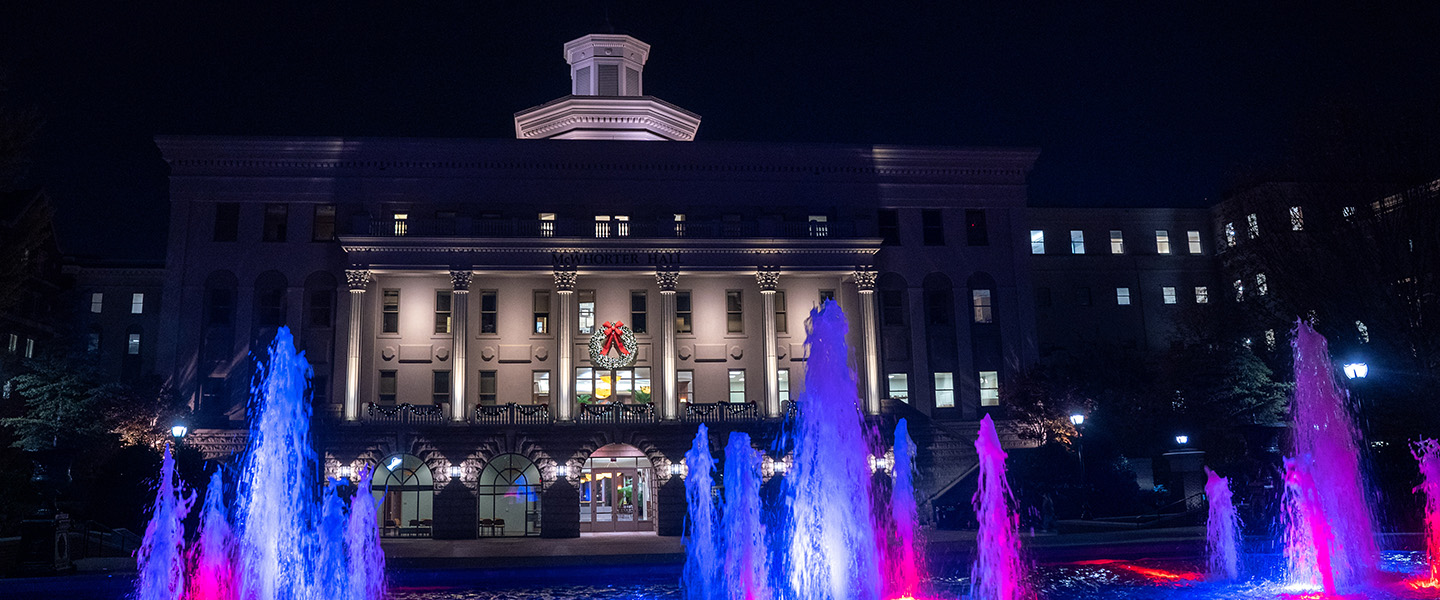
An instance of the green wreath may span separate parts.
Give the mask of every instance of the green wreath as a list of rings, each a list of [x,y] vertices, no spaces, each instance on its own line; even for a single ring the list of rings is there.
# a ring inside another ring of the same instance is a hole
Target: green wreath
[[[638,344],[631,328],[618,321],[613,324],[607,321],[593,331],[588,344],[591,364],[597,368],[611,370],[627,368],[635,364],[638,357]],[[612,357],[607,351],[613,347],[619,351],[618,356]]]

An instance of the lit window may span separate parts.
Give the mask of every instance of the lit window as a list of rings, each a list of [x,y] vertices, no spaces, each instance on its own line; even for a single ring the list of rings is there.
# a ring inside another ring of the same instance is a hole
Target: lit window
[[[19,336],[17,334],[11,333],[8,339],[7,351],[12,354],[16,353],[18,349]]]
[[[396,236],[404,236],[408,234],[408,213],[393,213],[393,234]]]
[[[544,334],[548,333],[548,324],[550,309],[550,292],[547,290],[534,290],[532,300],[533,324],[533,333],[538,334]]]
[[[498,292],[495,290],[484,290],[479,293],[480,301],[480,334],[495,334],[498,330]]]
[[[828,236],[828,217],[825,215],[808,215],[809,233],[810,237],[824,237]]]
[[[1302,231],[1304,228],[1304,219],[1302,206],[1291,206],[1289,209],[1290,222],[1292,231]]]
[[[397,371],[391,370],[384,370],[379,372],[378,399],[381,404],[394,405],[397,398]]]
[[[742,333],[744,329],[743,322],[743,298],[741,290],[727,290],[725,294],[726,302],[726,329],[727,333]]]
[[[972,290],[973,319],[975,323],[993,323],[993,311],[991,290],[987,289]]]
[[[1110,249],[1112,254],[1124,254],[1124,247],[1123,234],[1121,230],[1112,230],[1109,232],[1110,242]]]
[[[611,217],[607,215],[598,215],[594,217],[595,223],[594,236],[597,238],[607,238],[611,236]]]
[[[1353,217],[1356,213],[1356,208],[1352,206],[1347,206],[1342,209],[1342,216],[1348,218]]]
[[[746,401],[745,388],[745,369],[728,369],[728,401],[734,403],[743,403]]]
[[[532,371],[532,403],[537,404],[548,404],[550,393],[550,371],[544,370],[542,371]]]
[[[141,336],[139,333],[129,333],[127,339],[127,355],[136,355],[140,354]],[[29,355],[33,344],[33,340],[27,340],[27,358]]]
[[[1370,339],[1368,328],[1362,321],[1358,320],[1355,323],[1357,328],[1358,336],[1361,343],[1369,343]]]
[[[596,296],[594,290],[580,290],[576,293],[578,310],[578,317],[577,321],[579,334],[590,335],[594,330],[596,323]]]
[[[1267,351],[1274,351],[1276,346],[1276,333],[1274,329],[1267,329],[1264,334]]]
[[[674,325],[676,333],[683,334],[688,334],[693,332],[693,326],[691,293],[688,291],[680,291],[675,293],[676,312],[675,323]]]
[[[498,391],[497,372],[492,370],[483,370],[479,372],[478,389],[478,403],[481,405],[495,405],[498,401]]]
[[[600,385],[597,389],[594,369],[589,367],[577,367],[575,371],[575,390],[576,398],[582,403],[588,403],[592,398],[601,399],[607,399],[612,394],[608,378],[602,378]]]
[[[335,239],[336,204],[320,204],[314,206],[312,225],[312,241],[331,241]]]
[[[618,215],[613,217],[613,219],[615,226],[615,233],[617,237],[629,237],[629,217],[624,215]]]
[[[998,371],[979,371],[978,375],[980,391],[980,402],[981,406],[999,406],[999,394]]]
[[[1037,255],[1045,253],[1044,230],[1031,230],[1030,233],[1031,247],[1032,253]]]
[[[24,357],[28,359],[34,357],[34,344],[35,340],[32,338],[26,338]],[[134,341],[134,352],[131,354],[138,354],[139,350],[138,334],[132,334]]]
[[[1162,293],[1164,304],[1176,304],[1177,300],[1176,287],[1162,287]]]
[[[1237,302],[1242,302],[1244,299],[1244,285],[1242,279],[1237,279],[1233,281],[1233,286],[1235,293],[1235,298]]]
[[[1194,290],[1195,296],[1195,302],[1198,304],[1204,304],[1208,303],[1208,286],[1196,286]]]
[[[542,237],[553,237],[555,234],[555,213],[538,213],[539,227],[539,232]]]
[[[432,372],[432,404],[437,406],[450,402],[450,371],[446,370],[437,370]]]
[[[452,303],[453,297],[451,291],[442,290],[436,291],[434,325],[434,334],[447,334],[451,333]]]
[[[686,233],[686,215],[684,214],[677,213],[673,215],[674,229],[674,233],[676,237],[685,237]]]
[[[1247,214],[1247,234],[1250,239],[1258,238],[1259,232],[1258,219],[1255,213]]]
[[[398,333],[399,315],[399,306],[400,290],[396,289],[387,289],[382,291],[382,333]]]
[[[1196,230],[1187,231],[1188,250],[1190,254],[1197,255],[1202,253],[1200,231]]]
[[[954,380],[953,373],[949,372],[937,372],[933,374],[934,380],[935,408],[953,408],[955,405],[954,392]]]
[[[1259,296],[1264,296],[1268,294],[1268,284],[1266,275],[1262,273],[1255,275],[1256,291]]]
[[[904,373],[892,373],[887,374],[888,390],[888,397],[893,400],[904,402],[908,404],[909,400],[908,391],[908,374]]]
[[[1070,230],[1071,252],[1073,254],[1084,254],[1085,252],[1083,231],[1077,230]]]
[[[1130,305],[1130,289],[1127,287],[1116,287],[1117,305]]]
[[[694,370],[676,370],[676,394],[678,402],[689,403],[694,401],[693,393],[694,385]]]
[[[789,375],[791,371],[787,368],[782,368],[777,370],[777,389],[780,402],[784,403],[791,401],[790,386],[790,380]]]
[[[132,293],[132,299],[131,314],[142,314],[144,311],[144,293]]]
[[[1155,234],[1157,253],[1160,254],[1168,254],[1171,252],[1169,239],[1167,230],[1156,230]]]
[[[1227,222],[1224,227],[1224,233],[1227,247],[1234,247],[1237,242],[1236,228],[1233,222]]]
[[[103,293],[96,292],[91,294],[90,303],[90,312],[98,314],[102,312],[103,300]]]

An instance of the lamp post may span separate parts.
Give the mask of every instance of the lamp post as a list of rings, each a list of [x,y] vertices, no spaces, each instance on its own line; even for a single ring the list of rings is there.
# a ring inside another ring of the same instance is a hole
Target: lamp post
[[[187,426],[182,423],[176,423],[171,427],[170,431],[175,443],[177,448],[181,443],[188,432]]]
[[[1088,500],[1088,485],[1083,450],[1083,427],[1087,417],[1082,413],[1077,412],[1070,415],[1070,421],[1077,431],[1076,446],[1081,478],[1080,479],[1082,507],[1081,518],[1086,519],[1090,518],[1090,506]]]

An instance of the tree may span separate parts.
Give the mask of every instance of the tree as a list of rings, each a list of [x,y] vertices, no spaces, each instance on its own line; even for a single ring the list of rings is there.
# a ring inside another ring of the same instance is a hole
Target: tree
[[[96,378],[93,369],[56,357],[47,357],[28,362],[28,371],[11,379],[12,393],[24,399],[24,410],[22,416],[3,419],[0,423],[14,431],[13,446],[30,451],[80,448],[108,434],[109,430],[97,392]]]
[[[1094,408],[1094,401],[1082,394],[1076,382],[1057,373],[1051,367],[1035,366],[1001,386],[1001,405],[1006,407],[1007,425],[1019,438],[1042,446],[1053,442],[1069,448],[1079,434],[1069,415],[1079,413],[1088,415]]]

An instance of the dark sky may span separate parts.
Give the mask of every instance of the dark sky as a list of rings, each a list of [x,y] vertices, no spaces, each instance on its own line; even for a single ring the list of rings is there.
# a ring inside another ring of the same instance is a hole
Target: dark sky
[[[613,2],[607,11],[614,26],[652,44],[645,91],[703,115],[701,140],[1037,146],[1043,153],[1031,180],[1035,204],[1092,206],[1207,205],[1240,170],[1276,156],[1304,116],[1330,101],[1372,109],[1416,102],[1440,110],[1440,3],[1349,3],[1342,8],[1311,2],[859,2]],[[10,2],[0,9],[0,62],[9,72],[9,104],[37,107],[46,119],[34,176],[57,198],[63,246],[71,253],[159,258],[165,227],[165,169],[150,138],[156,134],[211,134],[513,137],[512,113],[569,92],[561,46],[567,40],[602,29],[606,3],[491,2],[478,0],[334,1],[61,2]]]

